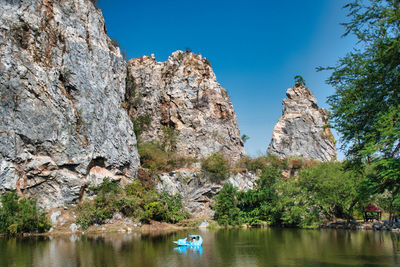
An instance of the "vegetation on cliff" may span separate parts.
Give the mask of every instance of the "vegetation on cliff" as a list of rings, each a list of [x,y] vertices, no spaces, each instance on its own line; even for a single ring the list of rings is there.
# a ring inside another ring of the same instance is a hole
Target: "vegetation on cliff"
[[[223,154],[219,153],[213,153],[208,157],[202,160],[201,165],[203,171],[211,177],[212,181],[216,181],[215,182],[223,180],[229,177],[230,173],[230,167],[229,163]]]

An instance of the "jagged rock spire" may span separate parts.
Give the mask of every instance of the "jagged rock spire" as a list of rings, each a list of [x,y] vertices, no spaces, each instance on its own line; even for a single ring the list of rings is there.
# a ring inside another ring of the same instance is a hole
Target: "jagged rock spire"
[[[128,69],[128,102],[131,103],[130,114],[132,118],[147,116],[151,121],[150,125],[140,134],[140,141],[158,140],[162,138],[162,128],[171,126],[180,132],[176,145],[176,150],[180,155],[198,158],[207,156],[214,152],[221,152],[234,162],[244,155],[244,149],[237,124],[236,114],[226,90],[219,85],[210,64],[206,58],[191,52],[176,51],[164,62],[157,62],[153,56],[130,59]]]
[[[300,85],[288,89],[286,93],[287,98],[283,100],[283,109],[281,117],[274,128],[271,141],[267,151],[267,155],[276,155],[282,158],[293,156],[302,156],[306,158],[322,161],[328,161],[336,159],[336,151],[334,138],[329,128],[328,115],[328,110],[318,107],[315,97],[307,87]]]

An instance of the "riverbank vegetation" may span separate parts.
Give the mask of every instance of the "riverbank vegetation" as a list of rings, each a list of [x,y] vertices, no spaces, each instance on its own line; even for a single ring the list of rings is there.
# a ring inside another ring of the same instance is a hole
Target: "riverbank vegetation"
[[[3,234],[11,235],[13,236],[20,235],[24,233],[41,233],[46,232],[50,229],[51,225],[50,221],[43,210],[36,205],[36,201],[32,199],[28,199],[24,197],[20,198],[15,191],[10,191],[12,192],[7,192],[1,196],[0,219],[0,232]]]
[[[180,195],[171,195],[167,193],[160,193],[150,189],[145,189],[142,185],[140,181],[135,181],[122,188],[118,181],[114,182],[106,178],[102,184],[89,190],[95,197],[91,200],[87,199],[78,205],[77,212],[77,222],[83,230],[87,229],[90,225],[97,224],[104,224],[107,219],[111,219],[115,213],[119,213],[136,221],[147,223],[151,220],[172,223],[176,223],[189,217],[188,213],[184,211]]]
[[[385,195],[390,222],[392,220],[392,215],[398,208],[400,185],[400,95],[399,88],[400,74],[399,70],[400,62],[400,1],[383,0],[370,0],[366,1],[353,1],[345,6],[349,11],[349,21],[343,24],[346,28],[345,35],[354,35],[358,40],[357,48],[339,60],[336,66],[328,68],[333,71],[327,82],[337,90],[328,100],[331,107],[333,125],[341,134],[346,155],[356,169],[362,168],[365,164],[373,166],[377,173],[369,179],[368,190],[372,193]]]
[[[251,160],[253,162],[269,162],[264,166],[253,190],[239,191],[230,184],[226,184],[215,198],[215,203],[213,207],[215,211],[214,219],[221,225],[250,225],[254,226],[267,225],[307,228],[318,228],[324,223],[338,219],[344,219],[348,221],[356,219],[362,219],[364,207],[371,202],[376,203],[382,208],[389,213],[400,208],[399,197],[394,195],[387,191],[381,192],[377,191],[374,183],[380,176],[380,165],[365,165],[356,169],[352,168],[350,162],[328,162],[324,163],[312,162],[302,165],[295,176],[288,178],[281,175],[287,170],[288,159],[280,160],[276,158],[272,161],[270,156]]]

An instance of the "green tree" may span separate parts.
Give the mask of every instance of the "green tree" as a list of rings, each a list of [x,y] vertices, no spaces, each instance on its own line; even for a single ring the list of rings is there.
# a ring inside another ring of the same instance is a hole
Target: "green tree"
[[[400,164],[398,164],[400,148],[400,0],[355,0],[345,6],[349,11],[348,15],[349,21],[342,24],[347,28],[344,36],[352,34],[358,39],[359,47],[339,60],[337,66],[328,68],[334,70],[327,82],[336,88],[335,94],[329,97],[328,102],[331,106],[333,125],[342,135],[343,148],[349,158],[358,164],[363,161],[374,164],[378,171],[377,175],[371,176],[369,183],[371,193],[379,193],[388,197],[387,203],[395,203],[400,186]],[[388,205],[390,215],[394,205]]]
[[[214,219],[221,225],[240,225],[241,222],[240,217],[240,210],[238,207],[238,191],[232,184],[228,183],[223,186],[223,187],[215,198],[215,204],[212,208],[215,210]]]
[[[297,87],[301,86],[305,86],[306,83],[305,82],[304,78],[302,76],[298,75],[297,74],[294,78],[295,82],[295,86]]]
[[[393,214],[400,211],[400,186],[399,182],[400,174],[400,160],[393,158],[381,158],[375,162],[372,166],[374,169],[374,171],[369,173],[368,178],[367,188],[371,194],[377,193],[380,204],[385,210],[389,212],[389,222],[391,226],[393,222]]]
[[[264,223],[275,224],[280,224],[280,213],[281,211],[279,203],[280,199],[277,189],[277,183],[281,180],[280,170],[275,166],[266,165],[263,169],[259,179],[257,181],[255,189],[240,193],[240,209],[244,212],[242,215],[244,222],[251,225],[259,225]]]
[[[350,21],[342,24],[346,27],[345,36],[351,34],[357,36],[359,47],[339,60],[338,64],[334,67],[326,68],[334,71],[327,82],[336,88],[335,94],[329,97],[328,102],[331,106],[333,125],[341,133],[344,147],[347,151],[347,155],[354,159],[370,159],[373,154],[390,158],[399,157],[400,145],[400,37],[400,2],[396,0],[357,0],[344,6],[349,9]]]
[[[247,141],[251,138],[245,134],[244,133],[241,137],[241,138],[244,144],[245,142],[246,144],[246,140]]]
[[[359,193],[363,176],[356,171],[343,169],[343,164],[338,162],[326,162],[307,168],[301,171],[297,182],[297,186],[302,189],[303,193],[309,196],[309,201],[310,206],[317,206],[324,217],[330,220],[336,218],[344,218],[348,219],[352,218],[354,207],[362,197]]]

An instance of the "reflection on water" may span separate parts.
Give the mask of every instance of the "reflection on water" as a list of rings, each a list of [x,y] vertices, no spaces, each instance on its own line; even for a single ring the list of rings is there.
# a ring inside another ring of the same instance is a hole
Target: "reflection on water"
[[[181,254],[189,255],[193,257],[194,256],[201,256],[203,252],[203,250],[202,246],[195,247],[181,246],[177,246],[179,247],[175,247],[174,250]]]
[[[107,234],[88,236],[75,235],[56,237],[40,237],[17,239],[0,238],[0,266],[102,266],[243,266],[400,266],[400,235],[390,232],[323,230],[312,230],[278,229],[270,228],[266,229],[237,229],[213,231],[183,231],[172,233],[165,233],[155,232],[144,234],[137,233],[127,234]],[[201,234],[204,240],[203,246],[198,248],[188,247],[177,247],[171,242],[189,234]]]

